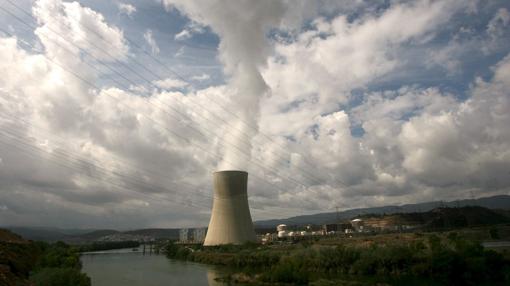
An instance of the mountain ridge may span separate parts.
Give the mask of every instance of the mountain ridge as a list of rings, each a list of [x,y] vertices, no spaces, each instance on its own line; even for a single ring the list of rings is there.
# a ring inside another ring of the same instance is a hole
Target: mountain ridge
[[[484,197],[476,199],[469,199],[452,201],[448,202],[440,201],[427,202],[414,204],[406,204],[398,206],[394,205],[377,207],[351,209],[339,212],[330,212],[296,216],[282,219],[276,219],[255,221],[254,225],[256,229],[270,229],[279,224],[295,225],[299,226],[303,225],[312,224],[318,225],[322,224],[333,223],[338,220],[343,221],[353,218],[360,215],[373,214],[384,214],[426,212],[439,207],[450,207],[479,206],[491,209],[497,209],[510,210],[510,195],[497,195],[499,196]],[[178,239],[179,232],[179,228],[144,228],[121,231],[109,229],[64,229],[48,227],[29,227],[3,226],[6,228],[28,240],[58,241],[59,240],[72,242],[75,241],[94,241],[105,235],[118,234],[147,235],[158,238]]]
[[[276,219],[255,221],[254,223],[255,227],[273,227],[279,224],[295,225],[320,224],[334,223],[337,219],[341,221],[350,219],[359,215],[368,214],[381,214],[421,212],[426,212],[439,207],[452,207],[475,206],[485,207],[491,209],[510,209],[510,196],[506,195],[496,195],[498,196],[485,197],[474,199],[468,199],[451,201],[447,202],[441,201],[436,201],[413,204],[406,204],[398,206],[394,205],[377,207],[351,209],[339,212],[331,212],[296,216],[283,219]]]

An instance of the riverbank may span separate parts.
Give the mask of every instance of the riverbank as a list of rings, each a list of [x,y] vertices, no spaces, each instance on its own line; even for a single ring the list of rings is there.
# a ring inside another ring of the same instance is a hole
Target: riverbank
[[[164,250],[169,258],[231,267],[236,271],[224,279],[242,283],[285,283],[307,285],[362,285],[380,283],[392,285],[510,285],[510,260],[500,253],[483,248],[478,242],[466,239],[454,231],[444,235],[430,234],[394,234],[378,239],[374,237],[347,241],[334,244],[330,241],[326,244],[317,241],[292,244],[277,244],[264,246],[252,244],[237,246],[230,245],[213,247],[191,246],[182,246],[169,243]]]
[[[61,242],[50,244],[42,242],[36,242],[24,240],[19,236],[8,231],[0,229],[0,285],[11,286],[59,286],[63,285],[84,286],[90,286],[90,280],[86,275],[81,272],[81,265],[79,257],[79,253],[77,249]]]

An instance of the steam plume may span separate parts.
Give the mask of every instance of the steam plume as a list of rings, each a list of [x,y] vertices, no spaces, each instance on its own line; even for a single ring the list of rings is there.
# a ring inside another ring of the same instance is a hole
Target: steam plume
[[[175,0],[164,0],[166,7],[170,9],[174,7],[187,14],[192,20],[209,27],[220,36],[220,58],[224,65],[225,74],[229,77],[229,86],[235,92],[234,103],[229,108],[238,116],[233,119],[229,132],[223,140],[231,142],[226,148],[223,160],[219,165],[219,170],[247,168],[247,160],[241,157],[232,146],[246,146],[246,133],[250,136],[248,151],[244,149],[244,153],[251,154],[251,139],[258,133],[259,105],[260,98],[268,92],[268,88],[258,69],[265,63],[270,49],[266,35],[269,28],[279,25],[285,12],[284,4],[280,1],[250,1],[246,0],[236,1],[219,0],[205,1]]]

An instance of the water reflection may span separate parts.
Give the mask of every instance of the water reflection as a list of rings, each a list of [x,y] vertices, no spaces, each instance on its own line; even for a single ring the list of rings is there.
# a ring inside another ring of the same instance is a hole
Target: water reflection
[[[223,286],[228,284],[221,282],[215,279],[223,277],[222,276],[221,273],[217,271],[217,270],[213,268],[209,268],[208,270],[207,268],[207,277],[208,285],[211,286]]]
[[[212,266],[168,259],[162,255],[144,255],[138,252],[133,252],[129,250],[123,250],[121,251],[110,251],[98,253],[88,253],[81,256],[81,260],[83,265],[83,271],[91,277],[92,282],[92,286],[122,286],[126,285],[135,286],[157,286],[180,285],[200,285],[223,286],[227,284],[214,279],[222,276],[222,272]]]

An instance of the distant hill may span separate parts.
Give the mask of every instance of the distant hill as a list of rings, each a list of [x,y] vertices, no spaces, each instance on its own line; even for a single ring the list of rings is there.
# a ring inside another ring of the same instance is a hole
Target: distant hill
[[[74,237],[78,237],[85,240],[96,240],[104,236],[116,234],[120,233],[119,231],[113,230],[97,230],[83,234],[74,236]]]
[[[261,228],[274,227],[279,224],[296,225],[305,225],[309,224],[316,225],[336,222],[338,214],[338,220],[347,220],[363,214],[381,214],[404,213],[426,212],[441,207],[450,207],[479,206],[491,209],[495,209],[510,210],[510,196],[504,195],[487,197],[476,199],[461,200],[446,202],[439,201],[413,204],[409,204],[398,206],[389,206],[353,209],[344,211],[338,213],[334,212],[322,213],[310,215],[297,216],[284,219],[278,219],[258,221],[254,222],[256,228]]]
[[[122,233],[136,235],[148,236],[152,237],[156,239],[178,239],[179,235],[179,229],[173,229],[155,228],[152,228],[148,229],[142,229],[127,231],[126,231]]]
[[[432,218],[427,223],[430,228],[466,227],[487,225],[509,223],[510,221],[508,214],[504,214],[487,208],[476,206],[465,206],[467,207],[451,208],[439,208],[423,214],[429,215]]]
[[[100,240],[101,238],[118,234],[125,234],[151,237],[157,239],[178,239],[179,235],[179,229],[168,229],[160,228],[142,229],[126,231],[108,230],[110,229],[100,230],[64,230],[56,228],[41,228],[33,227],[35,228],[23,227],[6,227],[6,228],[28,240],[53,242],[58,241],[62,241],[73,244],[79,244],[88,243]]]
[[[8,230],[2,229],[0,229],[0,242],[13,243],[25,243],[25,242],[22,237]]]
[[[117,234],[127,234],[153,237],[157,239],[178,239],[179,233],[179,229],[163,228],[155,228],[131,230],[127,231],[106,230],[74,229],[45,228],[41,227],[3,227],[29,240],[38,240],[52,242],[60,240],[72,243],[83,243],[95,241],[105,236]],[[360,215],[373,214],[419,213],[427,212],[440,207],[450,207],[479,206],[495,210],[503,214],[505,210],[510,212],[510,196],[502,195],[471,200],[463,200],[447,202],[438,201],[415,204],[409,204],[398,206],[389,206],[353,209],[340,212],[338,214],[339,220],[348,220]],[[306,224],[318,225],[335,222],[337,218],[337,212],[329,212],[310,215],[297,216],[284,219],[279,219],[259,221],[254,222],[256,229],[260,233],[265,233],[273,230],[276,225],[283,223],[289,225],[308,225]]]
[[[390,229],[394,230],[400,226],[417,227],[429,229],[433,230],[437,229],[452,228],[457,228],[479,226],[510,223],[510,212],[499,211],[477,206],[466,206],[464,207],[453,207],[455,208],[443,207],[437,208],[427,212],[404,213],[388,214],[370,214],[362,215],[355,217],[361,219],[364,225],[373,229]]]
[[[21,236],[25,239],[32,240],[37,240],[42,241],[53,242],[61,240],[62,241],[67,239],[68,237],[78,235],[84,234],[92,230],[86,229],[65,229],[42,227],[11,227],[7,226],[5,228]]]

